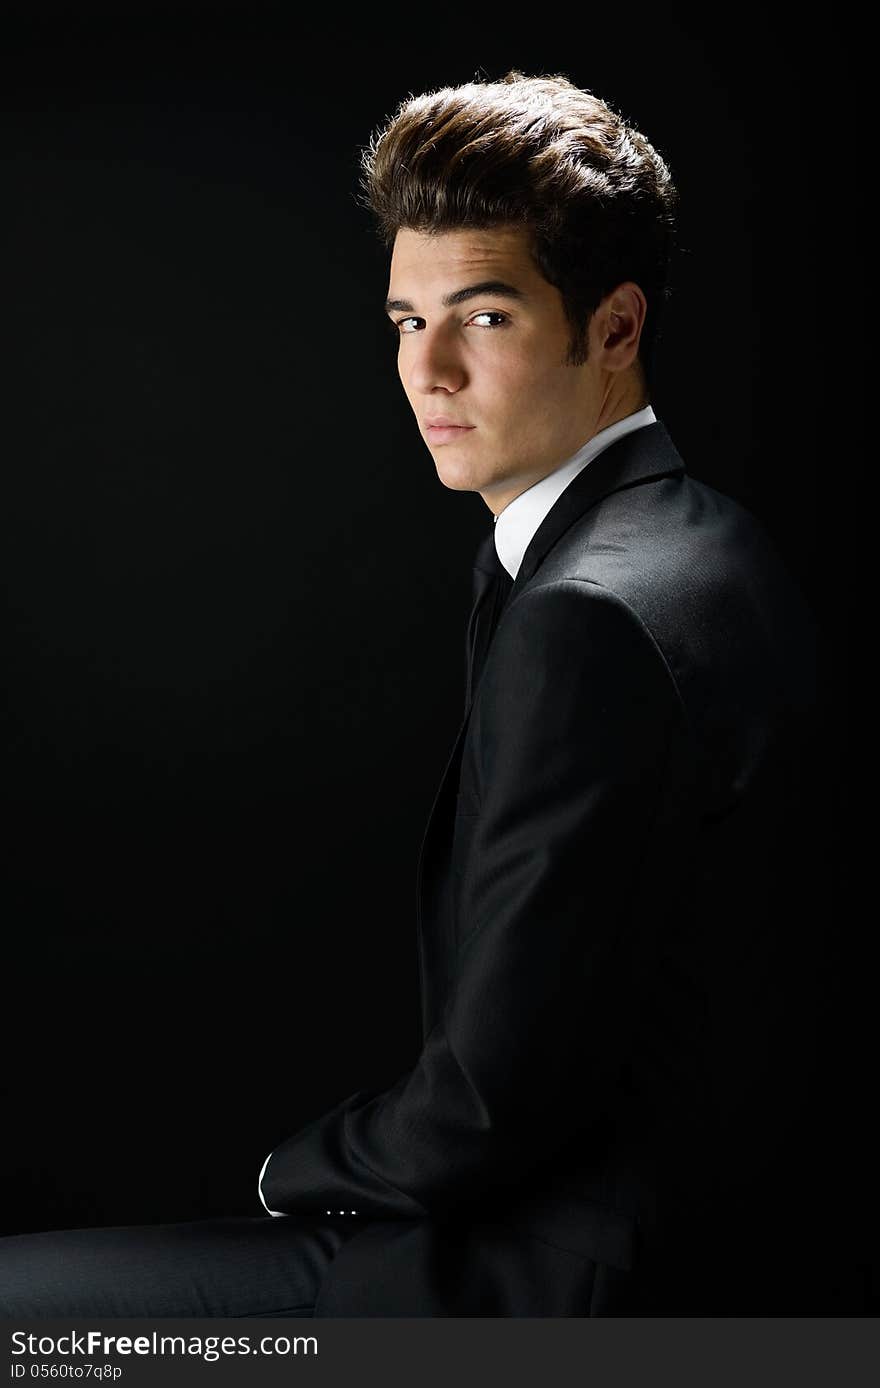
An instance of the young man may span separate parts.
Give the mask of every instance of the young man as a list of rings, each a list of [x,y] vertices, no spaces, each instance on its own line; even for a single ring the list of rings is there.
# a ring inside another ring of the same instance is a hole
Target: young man
[[[659,153],[604,103],[561,78],[527,78],[515,70],[499,82],[470,84],[407,100],[363,154],[365,200],[391,253],[386,311],[399,341],[399,377],[443,486],[480,493],[495,519],[476,556],[464,716],[428,821],[418,868],[423,1050],[387,1092],[357,1091],[273,1149],[259,1174],[260,1197],[272,1218],[24,1236],[0,1243],[8,1313],[416,1315],[774,1314],[794,1307],[775,1281],[780,1265],[792,1273],[785,1187],[818,1031],[815,984],[818,947],[798,909],[796,853],[803,849],[816,701],[814,632],[807,608],[760,525],[736,502],[692,478],[650,402],[651,366],[674,232],[675,187]],[[81,1289],[37,1290],[38,1271],[61,1245],[67,1267],[100,1250]]]

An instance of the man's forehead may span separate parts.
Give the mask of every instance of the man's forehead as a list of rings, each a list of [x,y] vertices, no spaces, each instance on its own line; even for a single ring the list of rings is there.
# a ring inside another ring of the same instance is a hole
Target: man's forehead
[[[502,228],[483,231],[444,232],[430,236],[403,228],[397,234],[391,259],[389,294],[420,284],[431,284],[439,288],[452,288],[466,281],[461,277],[523,282],[534,273],[522,228]]]
[[[413,261],[424,260],[432,262],[442,259],[460,265],[485,265],[496,258],[508,263],[526,258],[526,238],[522,228],[506,226],[481,230],[456,230],[431,234],[415,231],[410,228],[401,228],[396,235],[391,261]]]

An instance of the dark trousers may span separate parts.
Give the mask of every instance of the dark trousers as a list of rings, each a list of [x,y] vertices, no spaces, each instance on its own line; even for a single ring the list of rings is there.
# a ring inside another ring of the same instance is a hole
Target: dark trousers
[[[338,1249],[362,1224],[294,1216],[217,1217],[180,1223],[53,1230],[0,1237],[0,1317],[86,1316],[147,1317],[310,1317],[323,1276]]]

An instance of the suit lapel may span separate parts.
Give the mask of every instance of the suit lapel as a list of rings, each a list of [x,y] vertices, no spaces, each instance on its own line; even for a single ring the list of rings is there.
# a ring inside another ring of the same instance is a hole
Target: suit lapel
[[[417,907],[422,1019],[424,1040],[440,1017],[453,955],[451,907],[447,866],[452,833],[462,751],[475,692],[473,687],[429,813],[420,848],[417,871]],[[583,468],[559,496],[532,537],[504,606],[508,606],[536,573],[548,553],[572,524],[603,498],[620,489],[663,477],[685,474],[684,464],[665,426],[659,420],[620,437]],[[493,560],[488,546],[494,547],[494,533],[490,531],[478,547],[474,567],[474,602],[480,594],[480,584],[488,582]]]
[[[684,464],[665,426],[659,420],[634,430],[618,439],[585,466],[567,486],[547,513],[527,546],[507,602],[512,602],[533,576],[550,550],[575,521],[606,496],[618,490],[664,476],[672,476],[684,473]]]

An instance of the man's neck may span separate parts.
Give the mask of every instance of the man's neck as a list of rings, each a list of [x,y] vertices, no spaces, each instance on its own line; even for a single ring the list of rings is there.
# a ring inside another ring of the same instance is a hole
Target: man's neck
[[[560,459],[533,476],[524,475],[502,484],[503,488],[491,488],[479,493],[496,519],[513,500],[564,465],[578,451],[604,430],[623,419],[628,418],[651,403],[649,396],[641,390],[637,395],[634,391],[628,399],[618,399],[613,408],[605,410],[608,401],[604,402],[588,436],[583,438]]]

